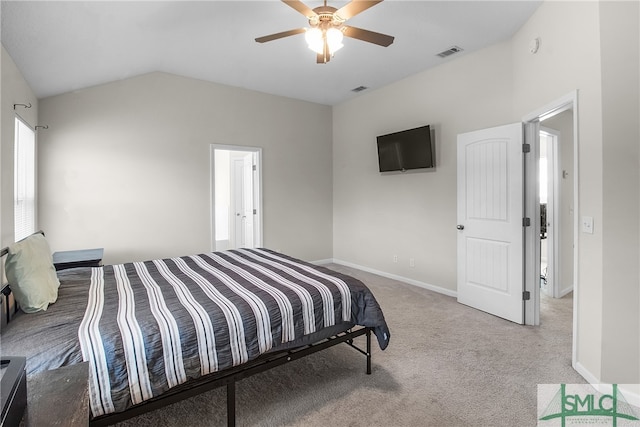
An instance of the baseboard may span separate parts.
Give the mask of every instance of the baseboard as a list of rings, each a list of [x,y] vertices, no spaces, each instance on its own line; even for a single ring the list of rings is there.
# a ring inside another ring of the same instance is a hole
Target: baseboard
[[[604,394],[608,394],[612,392],[612,384],[602,383],[588,370],[578,362],[575,362],[574,368],[580,375],[584,377],[587,382],[591,385],[599,392]],[[624,384],[619,384],[618,389],[628,403],[636,407],[640,408],[640,391],[638,391],[638,385]],[[637,390],[632,390],[631,387],[633,387]]]
[[[570,293],[573,291],[573,287],[569,287],[569,288],[564,289],[559,292],[559,298],[561,298]]]
[[[341,260],[337,259],[332,259],[330,262],[348,267],[353,268],[384,277],[406,283],[455,298],[457,297],[457,292],[444,288],[405,277],[370,268]]]
[[[311,263],[318,265],[324,265],[334,263],[334,260],[332,259],[323,259],[325,260],[321,260],[311,261]]]

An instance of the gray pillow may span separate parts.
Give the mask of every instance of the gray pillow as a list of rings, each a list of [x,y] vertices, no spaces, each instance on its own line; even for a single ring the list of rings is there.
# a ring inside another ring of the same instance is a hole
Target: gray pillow
[[[42,234],[35,234],[9,246],[5,267],[6,275],[11,289],[18,304],[25,313],[32,313],[47,309],[48,305],[57,301],[59,283],[48,243]]]

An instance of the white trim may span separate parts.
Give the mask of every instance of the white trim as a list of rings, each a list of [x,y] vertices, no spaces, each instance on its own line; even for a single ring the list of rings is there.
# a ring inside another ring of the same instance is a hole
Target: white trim
[[[578,362],[573,363],[573,367],[588,383],[593,385],[595,384],[599,384],[600,382],[598,379],[581,364]]]
[[[524,142],[530,146],[530,153],[523,158],[524,166],[524,216],[531,218],[531,226],[524,228],[524,287],[530,294],[530,298],[524,301],[524,324],[536,326],[540,324],[540,210],[539,197],[539,156],[540,124],[538,120],[523,123]]]
[[[524,116],[522,120],[523,122],[538,121],[542,121],[564,111],[577,106],[577,102],[578,90],[573,91],[538,109]]]
[[[600,393],[612,393],[612,388],[611,384],[603,383],[600,381],[580,363],[576,362],[573,367],[584,379]],[[636,386],[638,385],[626,384],[618,384],[618,390],[621,392],[628,403],[636,407],[640,408],[640,393],[630,390],[629,386]]]
[[[579,119],[578,91],[575,90],[525,116],[521,119],[526,123],[537,122],[542,118],[546,118],[569,109],[573,109],[573,152],[574,174],[574,242],[573,269],[574,269],[573,282],[573,316],[572,351],[572,364],[575,368],[577,361],[578,333],[577,329],[579,313],[578,314],[579,272],[578,266],[579,254],[579,221],[580,213],[579,196],[580,192],[579,185]]]
[[[334,263],[334,260],[332,259],[325,259],[321,260],[311,261],[312,264],[321,265],[325,265],[329,264]]]
[[[569,287],[571,288],[567,288],[560,290],[559,291],[558,298],[562,298],[573,291],[573,287]]]
[[[329,260],[315,261],[316,264],[322,264],[333,263],[360,270],[387,278],[405,283],[432,291],[452,297],[457,298],[457,292],[449,289],[408,278],[363,266],[337,259],[331,259]]]

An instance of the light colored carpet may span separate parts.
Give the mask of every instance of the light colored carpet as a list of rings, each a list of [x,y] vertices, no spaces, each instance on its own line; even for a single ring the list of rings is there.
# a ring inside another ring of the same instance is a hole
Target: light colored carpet
[[[344,344],[237,382],[237,426],[431,426],[435,427],[482,426],[536,426],[537,384],[580,383],[586,381],[571,368],[572,295],[557,300],[542,298],[541,327],[521,326],[457,303],[454,298],[354,269],[332,264],[327,267],[358,277],[370,287],[382,307],[392,335],[389,347],[382,352],[373,339],[373,375],[365,375],[365,357]],[[226,426],[226,390],[220,388],[124,422],[119,426]]]

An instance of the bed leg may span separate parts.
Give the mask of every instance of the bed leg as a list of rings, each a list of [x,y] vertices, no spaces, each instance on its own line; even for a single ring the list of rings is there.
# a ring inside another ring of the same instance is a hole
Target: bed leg
[[[367,328],[366,335],[366,348],[367,368],[366,373],[371,375],[371,330]]]
[[[235,413],[235,380],[227,384],[227,427],[235,427],[236,414]]]

